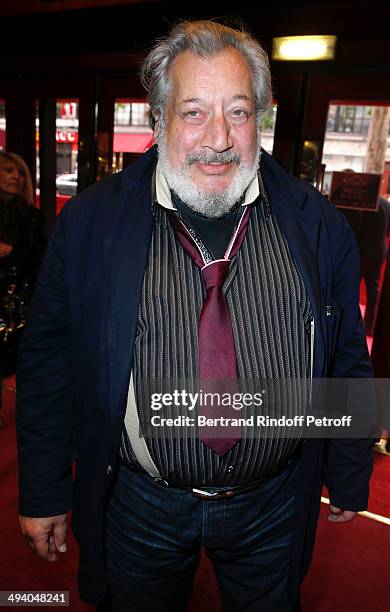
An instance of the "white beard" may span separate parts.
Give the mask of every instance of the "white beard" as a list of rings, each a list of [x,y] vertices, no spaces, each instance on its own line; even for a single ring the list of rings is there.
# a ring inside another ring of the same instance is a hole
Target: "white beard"
[[[245,164],[241,162],[240,156],[236,153],[228,151],[220,153],[214,152],[202,152],[189,155],[180,169],[173,169],[168,158],[166,138],[164,129],[160,130],[158,145],[158,151],[159,165],[170,189],[190,208],[208,218],[217,218],[228,214],[240,200],[257,174],[261,153],[260,145],[261,139],[260,130],[258,130],[258,145],[255,157],[251,164]],[[224,192],[200,191],[194,183],[190,173],[190,165],[196,161],[203,163],[236,163],[237,171],[229,187]]]

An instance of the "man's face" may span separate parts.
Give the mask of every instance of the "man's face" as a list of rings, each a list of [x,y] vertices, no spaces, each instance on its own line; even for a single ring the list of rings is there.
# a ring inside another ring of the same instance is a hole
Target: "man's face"
[[[156,123],[155,135],[159,143],[159,151],[169,164],[165,173],[169,184],[169,175],[175,174],[177,179],[191,184],[191,188],[200,194],[221,196],[239,181],[241,192],[245,190],[256,171],[259,147],[251,72],[245,59],[236,49],[229,49],[217,55],[205,58],[197,57],[189,51],[180,54],[174,61],[170,70],[172,88],[166,105],[163,130],[160,121]],[[174,184],[169,186],[176,191]],[[245,170],[247,175],[241,176]]]
[[[11,194],[21,194],[24,188],[25,182],[25,177],[19,171],[16,163],[11,160],[0,158],[0,189],[4,192]]]

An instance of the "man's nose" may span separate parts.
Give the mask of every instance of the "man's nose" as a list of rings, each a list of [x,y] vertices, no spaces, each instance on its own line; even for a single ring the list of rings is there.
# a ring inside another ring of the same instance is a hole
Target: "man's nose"
[[[219,115],[211,118],[207,123],[202,141],[201,146],[205,147],[217,152],[222,152],[231,149],[234,145],[233,139],[231,133],[231,127],[226,119],[223,115]]]

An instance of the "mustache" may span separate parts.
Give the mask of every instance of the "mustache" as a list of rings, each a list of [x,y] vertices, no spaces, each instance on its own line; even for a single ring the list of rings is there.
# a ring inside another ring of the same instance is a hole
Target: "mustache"
[[[188,166],[196,162],[199,162],[205,164],[216,163],[225,164],[230,163],[234,163],[238,165],[241,163],[241,156],[237,153],[232,152],[228,151],[224,151],[220,153],[216,152],[205,152],[191,153],[186,158],[186,162]]]

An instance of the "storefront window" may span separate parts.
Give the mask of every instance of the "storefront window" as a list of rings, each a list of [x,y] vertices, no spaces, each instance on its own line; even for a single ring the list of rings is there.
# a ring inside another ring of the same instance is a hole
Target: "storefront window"
[[[348,169],[357,172],[364,172],[365,168],[370,124],[374,106],[363,105],[340,105],[330,104],[328,112],[327,125],[323,150],[322,161],[325,166],[322,191],[325,195],[329,193],[332,172]],[[385,161],[390,162],[390,134],[388,134],[388,144]]]
[[[277,105],[275,102],[262,116],[260,122],[261,132],[262,136],[261,145],[268,153],[272,155],[274,142],[274,135],[276,119],[277,111]]]
[[[113,161],[113,172],[118,172],[136,160],[139,156],[150,148],[154,143],[153,133],[149,126],[149,114],[150,106],[144,101],[136,101],[125,99],[119,99],[115,100],[114,115]]]
[[[327,132],[339,132],[359,134],[367,134],[370,122],[372,111],[372,106],[354,105],[330,105],[329,108],[327,122]]]
[[[149,123],[149,111],[150,107],[148,103],[142,102],[128,102],[124,100],[116,101],[115,105],[114,126],[141,126],[148,127]]]

